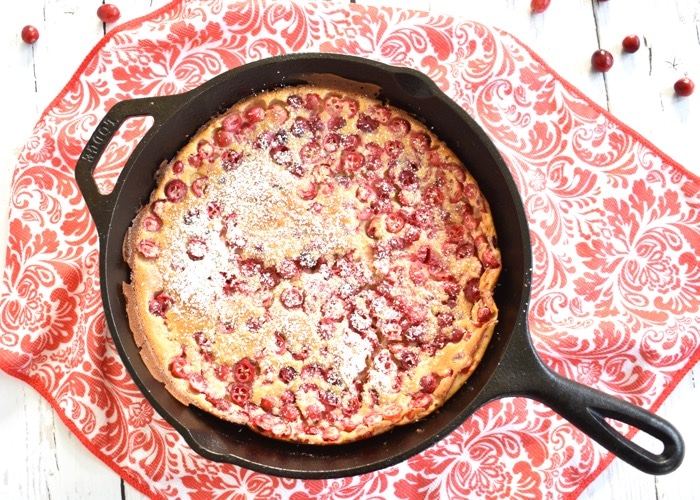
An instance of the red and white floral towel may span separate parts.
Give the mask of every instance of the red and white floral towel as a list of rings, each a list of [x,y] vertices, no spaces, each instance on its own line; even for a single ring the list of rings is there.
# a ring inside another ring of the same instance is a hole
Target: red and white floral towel
[[[246,495],[264,498],[574,498],[614,458],[541,404],[518,398],[501,399],[481,409],[443,442],[391,469],[339,480],[286,480],[199,458],[143,398],[121,363],[105,326],[99,290],[97,235],[74,178],[74,165],[96,123],[116,101],[126,98],[178,93],[192,88],[233,67],[268,56],[305,51],[342,52],[418,69],[429,75],[485,128],[505,157],[520,190],[530,222],[535,261],[530,321],[534,343],[546,362],[562,374],[654,410],[700,357],[700,181],[576,91],[510,34],[467,20],[396,9],[380,9],[347,4],[280,1],[178,0],[144,18],[123,25],[102,40],[44,114],[18,160],[12,189],[9,244],[0,302],[0,367],[39,390],[84,444],[136,488],[155,498],[226,498]],[[124,129],[108,151],[99,182],[110,184],[144,125],[137,123]]]

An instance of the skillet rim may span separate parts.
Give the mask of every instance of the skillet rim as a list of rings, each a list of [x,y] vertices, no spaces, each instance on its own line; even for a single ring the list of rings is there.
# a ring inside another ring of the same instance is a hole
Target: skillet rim
[[[355,64],[389,76],[405,78],[404,85],[413,86],[420,82],[425,86],[414,90],[426,102],[439,101],[462,120],[502,176],[514,209],[510,216],[516,221],[518,230],[512,232],[527,244],[520,245],[520,261],[513,266],[521,268],[520,276],[524,290],[514,292],[517,311],[513,314],[513,327],[509,333],[498,327],[477,370],[458,393],[471,390],[477,394],[469,398],[470,402],[436,431],[416,445],[398,452],[390,450],[386,441],[392,437],[405,437],[406,429],[418,430],[431,418],[360,442],[365,443],[371,440],[387,451],[384,456],[339,467],[323,467],[312,471],[292,465],[262,464],[236,456],[227,455],[216,451],[217,442],[205,433],[212,417],[197,409],[189,408],[194,415],[177,414],[165,407],[149,383],[140,378],[144,375],[133,366],[134,359],[124,345],[121,332],[114,323],[113,290],[109,290],[111,283],[106,254],[110,252],[111,241],[118,238],[114,235],[113,224],[125,216],[119,210],[126,184],[145,148],[155,140],[165,124],[155,125],[143,139],[127,162],[108,201],[108,216],[93,214],[100,237],[100,272],[103,301],[110,331],[121,356],[130,374],[149,401],[168,422],[175,427],[196,452],[213,460],[232,463],[254,470],[274,475],[301,478],[332,478],[368,472],[399,463],[433,445],[453,431],[480,406],[499,395],[483,390],[488,386],[495,369],[503,358],[513,335],[528,334],[525,326],[531,268],[531,251],[525,213],[514,181],[502,157],[493,143],[478,123],[445,94],[424,74],[414,69],[392,66],[356,56],[322,53],[290,54],[269,58],[232,69],[173,99],[169,96],[149,99],[150,103],[170,105],[186,110],[200,99],[211,98],[212,90],[245,72],[252,72],[278,64],[321,63]],[[318,445],[282,445],[278,441],[255,434],[255,441],[271,441],[266,444],[276,448],[285,448],[295,462],[312,453],[318,453]],[[488,369],[490,374],[479,388],[468,387],[478,374]],[[351,444],[331,445],[325,448],[361,450],[367,446]],[[470,167],[493,210],[495,198],[487,195],[480,177]],[[436,133],[462,158],[459,148],[455,147],[441,130]],[[494,216],[500,245],[505,224]],[[445,414],[452,397],[437,414]],[[178,110],[167,119],[174,120]],[[81,191],[87,181],[81,179]],[[136,213],[129,213],[129,223]],[[264,82],[260,88],[272,87]],[[228,433],[218,429],[223,437]]]

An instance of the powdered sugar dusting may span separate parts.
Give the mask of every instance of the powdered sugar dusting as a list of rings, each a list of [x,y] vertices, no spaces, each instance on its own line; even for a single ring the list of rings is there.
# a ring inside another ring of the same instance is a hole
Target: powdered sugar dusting
[[[240,167],[222,178],[222,182],[212,185],[212,198],[220,200],[224,213],[235,213],[238,217],[238,227],[245,228],[245,254],[262,259],[268,265],[273,265],[287,258],[296,259],[306,251],[316,257],[341,253],[353,247],[353,236],[356,231],[352,218],[342,210],[336,210],[338,201],[334,198],[327,198],[321,206],[321,214],[311,213],[307,202],[299,198],[296,191],[299,181],[291,174],[274,163],[266,152],[252,150],[245,158]]]
[[[147,252],[141,252],[138,269],[149,284],[154,310],[165,322],[163,334],[181,353],[175,378],[194,376],[188,385],[226,414],[247,413],[251,420],[280,423],[279,429],[287,428],[286,419],[309,440],[320,439],[313,429],[321,419],[329,437],[360,423],[366,414],[381,423],[383,410],[396,417],[397,400],[409,401],[420,393],[415,370],[434,370],[431,358],[448,342],[461,342],[454,330],[482,328],[463,319],[495,310],[490,293],[468,302],[461,289],[485,272],[478,253],[490,251],[493,265],[492,233],[482,234],[477,252],[475,234],[464,234],[467,223],[483,233],[478,220],[486,204],[481,199],[477,210],[460,199],[466,174],[454,176],[446,165],[456,160],[443,148],[427,149],[432,140],[424,132],[407,133],[423,125],[376,102],[330,92],[325,97],[306,87],[298,94],[288,88],[241,103],[210,123],[163,170],[153,204],[142,213],[140,241],[148,240]],[[291,394],[295,402],[284,417],[280,404]],[[463,368],[455,356],[446,373],[459,373]],[[437,314],[459,308],[454,314]]]

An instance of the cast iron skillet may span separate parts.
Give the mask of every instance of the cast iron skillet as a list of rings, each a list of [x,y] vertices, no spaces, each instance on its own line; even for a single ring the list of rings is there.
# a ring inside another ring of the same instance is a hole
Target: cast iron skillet
[[[334,478],[364,473],[394,465],[430,447],[452,431],[477,409],[491,400],[509,396],[524,396],[544,403],[613,453],[648,474],[666,474],[680,466],[684,453],[682,437],[671,424],[646,410],[561,377],[544,365],[531,344],[527,321],[531,269],[531,251],[527,221],[515,184],[501,156],[483,130],[427,77],[413,70],[393,67],[357,57],[325,54],[295,54],[261,60],[229,71],[190,91],[179,95],[129,100],[118,103],[106,114],[85,147],[76,167],[76,178],[99,233],[101,290],[107,323],[125,365],[143,394],[164,418],[178,430],[194,450],[205,457],[273,475],[298,478]],[[495,297],[500,309],[498,326],[482,362],[467,383],[439,411],[417,423],[351,444],[320,446],[290,444],[263,437],[246,428],[224,422],[197,409],[181,405],[154,379],[143,363],[128,325],[121,285],[131,277],[122,256],[122,242],[138,208],[146,202],[154,186],[154,172],[163,160],[172,158],[202,124],[246,96],[271,87],[306,82],[309,75],[330,74],[380,87],[380,97],[389,99],[392,104],[422,117],[468,166],[491,204],[504,264]],[[144,115],[153,116],[154,124],[132,152],[111,194],[103,195],[97,190],[92,173],[109,140],[126,118]],[[664,449],[658,454],[634,444],[606,422],[606,418],[624,422],[660,440]]]

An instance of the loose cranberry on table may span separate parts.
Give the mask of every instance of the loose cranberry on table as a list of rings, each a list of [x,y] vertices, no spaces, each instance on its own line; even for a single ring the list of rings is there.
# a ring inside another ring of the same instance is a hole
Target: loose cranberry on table
[[[686,97],[691,95],[693,93],[695,85],[693,81],[687,77],[683,77],[675,82],[674,87],[676,94],[682,97]]]
[[[533,13],[541,13],[543,12],[549,7],[551,0],[531,0],[531,9]]]
[[[637,51],[640,47],[640,38],[636,35],[628,35],[623,39],[622,44],[623,50],[628,53],[633,53]]]
[[[120,13],[119,8],[112,4],[102,4],[97,10],[97,15],[100,20],[105,23],[113,23],[117,21],[120,17]]]
[[[39,38],[39,32],[37,28],[31,25],[27,25],[23,27],[21,33],[21,37],[24,42],[28,44],[34,44]]]
[[[594,52],[591,58],[591,63],[593,68],[598,71],[602,72],[606,72],[611,69],[613,65],[614,59],[611,53],[603,49],[599,49]]]

